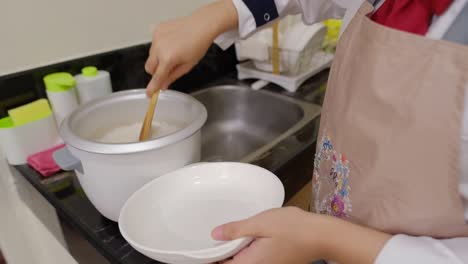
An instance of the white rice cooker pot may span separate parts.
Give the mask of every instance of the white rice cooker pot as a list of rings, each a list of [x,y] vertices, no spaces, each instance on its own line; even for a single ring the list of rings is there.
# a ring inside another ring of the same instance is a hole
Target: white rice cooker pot
[[[100,213],[111,220],[117,221],[122,207],[128,198],[146,183],[168,172],[185,166],[200,161],[201,151],[201,128],[207,120],[207,112],[204,106],[190,95],[170,90],[162,92],[159,98],[154,120],[161,120],[174,122],[180,125],[180,129],[168,135],[146,141],[120,144],[113,144],[101,143],[96,140],[97,136],[104,131],[137,122],[142,121],[148,106],[149,102],[143,89],[115,93],[107,97],[89,102],[76,109],[61,125],[60,134],[68,147],[54,153],[54,158],[59,166],[66,170],[75,170],[82,188],[90,200]]]

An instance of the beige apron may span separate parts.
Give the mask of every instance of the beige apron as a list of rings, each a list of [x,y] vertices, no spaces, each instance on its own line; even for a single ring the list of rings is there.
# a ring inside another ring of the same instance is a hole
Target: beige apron
[[[382,26],[371,21],[367,16],[374,8],[366,2],[350,23],[342,37],[338,46],[325,98],[317,149],[313,183],[315,212],[332,215],[393,234],[399,233],[440,237],[468,236],[468,226],[464,220],[462,199],[458,191],[460,146],[465,89],[468,83],[468,47],[444,41],[433,40]]]

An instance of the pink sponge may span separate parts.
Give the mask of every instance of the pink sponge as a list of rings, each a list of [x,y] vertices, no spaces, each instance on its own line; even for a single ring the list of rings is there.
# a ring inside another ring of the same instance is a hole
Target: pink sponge
[[[39,172],[42,176],[47,177],[52,175],[61,170],[60,168],[55,162],[53,158],[53,154],[55,151],[60,149],[64,147],[66,145],[60,145],[47,150],[31,155],[27,158],[27,163],[33,168]]]

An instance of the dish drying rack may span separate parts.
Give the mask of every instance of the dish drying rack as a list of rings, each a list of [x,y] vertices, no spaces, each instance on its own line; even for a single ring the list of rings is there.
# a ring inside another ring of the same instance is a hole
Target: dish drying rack
[[[318,73],[330,67],[334,56],[333,54],[320,51],[311,56],[311,65],[303,72],[297,75],[292,75],[286,72],[279,75],[276,75],[271,72],[267,72],[257,69],[252,61],[243,62],[237,65],[238,75],[238,80],[251,79],[258,79],[260,80],[252,84],[252,89],[257,90],[261,89],[269,83],[273,83],[278,85],[286,90],[290,92],[296,92],[299,87],[308,79]]]

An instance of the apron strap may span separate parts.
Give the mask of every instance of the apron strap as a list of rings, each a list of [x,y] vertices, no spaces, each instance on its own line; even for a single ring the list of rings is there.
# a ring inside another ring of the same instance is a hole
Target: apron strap
[[[468,45],[468,5],[466,2],[464,6],[464,7],[458,15],[453,23],[443,38],[444,39],[450,41],[456,42],[462,44]]]
[[[427,33],[426,37],[434,39],[443,39],[464,44],[466,44],[463,39],[468,33],[466,29],[466,24],[465,24],[468,18],[467,9],[466,11],[468,0],[455,0],[449,8],[443,15],[439,16],[434,16],[432,24]]]

